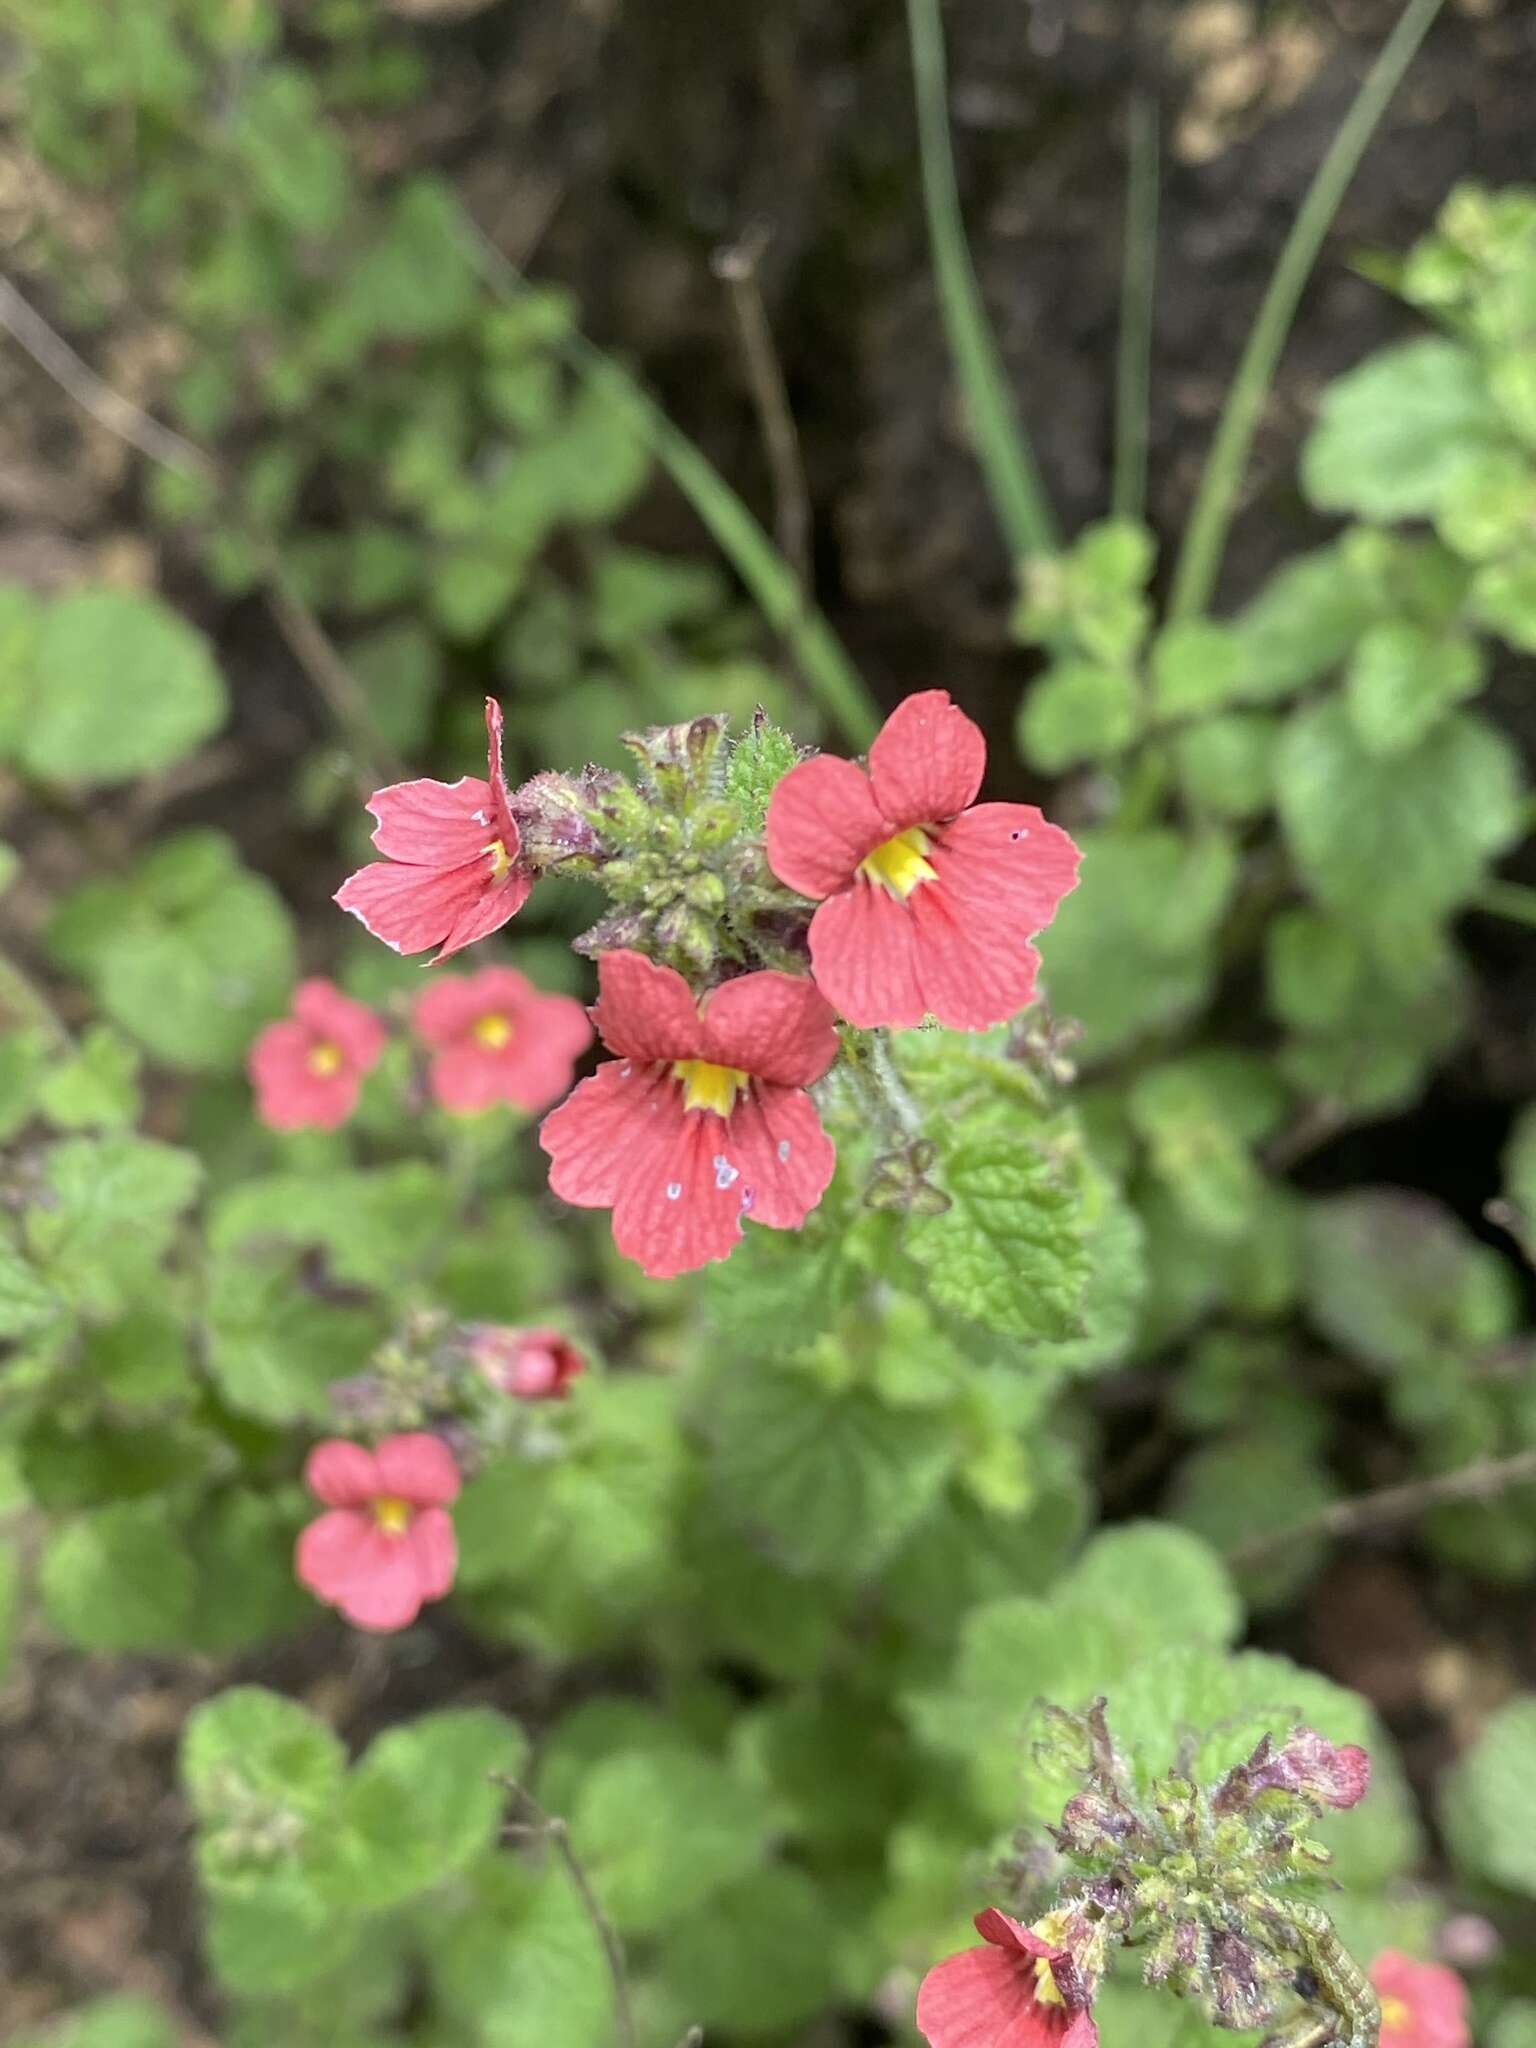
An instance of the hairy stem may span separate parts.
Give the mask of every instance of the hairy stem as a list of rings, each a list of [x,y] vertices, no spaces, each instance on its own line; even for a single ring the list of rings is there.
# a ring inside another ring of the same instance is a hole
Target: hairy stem
[[[521,1783],[501,1777],[500,1781],[530,1816],[531,1827],[510,1822],[503,1835],[511,1839],[530,1838],[548,1843],[559,1857],[602,1948],[614,1997],[615,2031],[618,2048],[636,2048],[637,2037],[623,1945],[602,1906],[570,1838],[568,1826],[563,1818],[547,1815]]]

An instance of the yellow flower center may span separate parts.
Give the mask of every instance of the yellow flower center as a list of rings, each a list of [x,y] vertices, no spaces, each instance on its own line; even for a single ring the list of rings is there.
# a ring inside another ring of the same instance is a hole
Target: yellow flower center
[[[708,1110],[724,1118],[730,1114],[738,1092],[747,1086],[749,1076],[745,1071],[697,1059],[674,1061],[672,1071],[684,1084],[684,1112],[696,1109]]]
[[[329,1077],[340,1071],[343,1065],[343,1055],[341,1049],[333,1042],[318,1042],[310,1051],[308,1058],[309,1072],[318,1077]]]
[[[1050,1960],[1042,1957],[1034,1960],[1036,2002],[1061,2006],[1065,2004],[1063,1995],[1055,1979]],[[1048,1914],[1033,1926],[1032,1931],[1054,1946],[1060,1946],[1070,1916],[1063,1912]]]
[[[512,1024],[506,1016],[495,1012],[478,1018],[473,1027],[473,1036],[479,1045],[489,1050],[498,1051],[508,1044],[513,1034]]]
[[[1380,1999],[1382,2032],[1407,2030],[1411,2023],[1411,2012],[1406,2002],[1399,1997],[1385,1996]]]
[[[393,1496],[378,1496],[372,1503],[372,1511],[376,1522],[381,1529],[392,1535],[403,1534],[410,1524],[413,1512],[411,1504],[402,1498]]]
[[[905,899],[920,883],[936,878],[936,871],[926,857],[931,843],[923,828],[915,826],[902,831],[873,848],[859,864],[859,872],[872,882],[882,885],[896,898]]]
[[[491,879],[494,884],[503,880],[512,867],[514,857],[508,851],[503,839],[497,838],[482,850],[489,857],[491,865]]]

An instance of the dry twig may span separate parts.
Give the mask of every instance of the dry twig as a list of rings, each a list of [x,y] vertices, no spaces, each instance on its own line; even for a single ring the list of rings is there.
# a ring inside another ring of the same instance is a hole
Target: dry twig
[[[1490,1500],[1511,1489],[1536,1482],[1536,1450],[1528,1450],[1500,1459],[1485,1460],[1445,1473],[1384,1488],[1334,1504],[1283,1529],[1251,1538],[1227,1550],[1228,1562],[1240,1566],[1257,1563],[1296,1542],[1319,1536],[1331,1537],[1348,1536],[1410,1520],[1428,1508],[1458,1501]]]
[[[715,251],[712,269],[728,288],[753,401],[758,417],[773,488],[775,542],[806,593],[811,588],[810,505],[797,433],[758,278],[759,265],[770,235],[761,222],[731,246]]]

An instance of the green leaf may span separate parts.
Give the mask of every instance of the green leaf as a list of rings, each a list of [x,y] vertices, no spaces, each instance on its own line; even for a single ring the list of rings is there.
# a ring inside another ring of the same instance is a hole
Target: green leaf
[[[1345,1020],[1367,968],[1359,940],[1345,927],[1321,913],[1306,907],[1283,912],[1269,927],[1266,937],[1266,970],[1269,1005],[1281,1020],[1297,1029],[1325,1029]]]
[[[49,1622],[66,1638],[84,1649],[106,1651],[152,1651],[173,1648],[183,1642],[192,1616],[195,1576],[182,1534],[163,1499],[154,1497],[110,1505],[68,1522],[51,1537],[39,1568],[39,1590]]]
[[[1262,1063],[1234,1052],[1228,1056],[1198,1056],[1150,1069],[1135,1082],[1126,1101],[1129,1118],[1147,1145],[1151,1166],[1166,1185],[1192,1227],[1212,1237],[1229,1240],[1243,1236],[1253,1224],[1262,1196],[1262,1177],[1248,1146],[1274,1129],[1285,1109],[1285,1092]]]
[[[1477,643],[1463,635],[1439,636],[1404,620],[1393,620],[1371,627],[1360,641],[1345,677],[1346,700],[1358,739],[1368,752],[1377,757],[1397,756],[1417,746],[1451,707],[1480,690],[1486,669]]]
[[[47,2032],[14,2037],[11,2048],[178,2048],[181,2035],[168,2014],[146,1997],[125,1993],[96,2000],[66,2017],[62,2023],[50,2026]]]
[[[58,599],[46,612],[32,651],[33,702],[19,744],[24,771],[42,781],[72,786],[122,782],[167,768],[187,756],[222,727],[227,714],[226,693],[207,641],[156,599],[119,590],[89,589]]]
[[[44,1170],[46,1197],[26,1212],[27,1246],[57,1290],[82,1308],[115,1314],[148,1285],[172,1241],[181,1215],[196,1196],[202,1175],[201,1163],[190,1153],[136,1135],[118,1134],[99,1139],[79,1137],[61,1141],[47,1153]]]
[[[1174,1642],[1189,1639],[1221,1646],[1235,1643],[1243,1630],[1243,1607],[1230,1574],[1214,1547],[1185,1531],[1160,1522],[1144,1521],[1116,1525],[1097,1534],[1052,1594],[1061,1611],[1100,1612],[1126,1608],[1135,1614],[1138,1626],[1150,1639]]]
[[[208,1901],[206,1944],[215,1975],[227,1990],[248,1998],[267,2001],[295,1991],[323,1977],[347,1969],[358,1946],[358,1923],[325,1902],[301,1875],[284,1873],[271,1876],[257,1889],[241,1891],[216,1890]]]
[[[801,756],[793,736],[759,715],[745,734],[731,745],[726,764],[724,795],[736,808],[748,833],[761,831],[773,788]]]
[[[855,1577],[874,1570],[931,1505],[957,1452],[925,1412],[889,1408],[862,1388],[833,1388],[795,1367],[766,1365],[752,1372],[722,1375],[710,1417],[712,1444],[711,1472],[720,1508],[736,1526],[755,1535],[788,1569]]]
[[[236,1411],[272,1423],[322,1423],[330,1419],[329,1388],[333,1382],[362,1370],[386,1331],[378,1316],[360,1306],[333,1304],[317,1297],[305,1282],[300,1260],[288,1257],[257,1258],[228,1256],[215,1259],[208,1305],[209,1366],[223,1396]]]
[[[135,1048],[109,1025],[92,1025],[86,1032],[77,1051],[50,1066],[37,1091],[38,1107],[53,1124],[66,1129],[129,1127],[137,1121],[140,1109],[138,1077],[142,1059]]]
[[[1509,1264],[1430,1197],[1404,1190],[1361,1189],[1310,1204],[1303,1271],[1307,1307],[1314,1321],[1342,1350],[1388,1369],[1410,1367],[1445,1350],[1466,1353],[1492,1345],[1511,1333],[1518,1318],[1518,1289]]]
[[[231,842],[216,832],[192,831],[166,840],[125,879],[94,882],[70,896],[55,915],[49,934],[50,950],[61,965],[87,981],[105,1013],[163,1063],[196,1071],[238,1069],[261,1025],[282,1008],[296,973],[290,918],[269,883],[242,868]]]
[[[703,2026],[755,2036],[806,2025],[834,1998],[831,1902],[805,1872],[773,1863],[714,1896],[709,1903],[671,1929],[663,1944],[658,1966],[679,2008]]]
[[[1071,658],[1054,664],[1032,683],[1022,703],[1018,723],[1018,742],[1022,755],[1044,773],[1057,773],[1086,762],[1111,760],[1134,742],[1142,726],[1141,690],[1136,676],[1128,671]]]
[[[454,190],[445,180],[415,176],[399,190],[382,231],[341,282],[327,314],[321,343],[329,360],[347,361],[358,349],[377,339],[429,340],[452,334],[472,317],[480,301],[480,288],[469,253],[469,230]]]
[[[611,1982],[600,1941],[562,1865],[547,1855],[537,1872],[508,1855],[472,1868],[463,1881],[464,1909],[443,1913],[423,1945],[425,1962],[445,2018],[459,2026],[452,2039],[498,2048],[610,2048],[614,2037]]]
[[[909,1249],[927,1271],[930,1290],[935,1301],[1004,1335],[1057,1341],[1078,1335],[1089,1264],[1082,1243],[1082,1193],[1046,1149],[1002,1135],[983,1135],[957,1145],[945,1155],[942,1179],[952,1207],[943,1214],[912,1224]]]
[[[1468,561],[1483,562],[1527,546],[1536,514],[1536,479],[1529,458],[1511,449],[1497,449],[1463,468],[1446,492],[1436,518],[1436,530],[1447,546]]]
[[[507,1802],[507,1793],[497,1778],[515,1777],[523,1767],[527,1745],[517,1724],[489,1708],[460,1708],[427,1715],[378,1736],[349,1775],[340,1800],[336,1829],[324,1853],[316,1882],[340,1903],[372,1911],[393,1907],[447,1879],[494,1842]]]
[[[340,1172],[278,1174],[246,1181],[221,1198],[209,1221],[209,1244],[215,1252],[290,1246],[323,1249],[336,1279],[359,1287],[385,1289],[407,1282],[449,1238],[453,1220],[453,1197],[442,1176],[422,1161],[404,1161],[392,1166]]]
[[[1508,558],[1483,565],[1477,573],[1472,589],[1471,610],[1477,621],[1522,652],[1536,652],[1536,555],[1524,550]]]
[[[1278,775],[1279,808],[1296,863],[1318,899],[1386,956],[1421,941],[1422,935],[1475,894],[1491,859],[1518,838],[1523,828],[1518,761],[1505,740],[1489,726],[1466,714],[1453,714],[1411,750],[1383,759],[1362,747],[1346,704],[1334,699],[1309,708],[1294,716],[1281,742]]]
[[[593,627],[600,642],[619,651],[664,631],[706,621],[724,608],[728,594],[722,575],[712,564],[611,545],[600,554],[592,579]]]
[[[1087,832],[1080,835],[1083,854],[1081,880],[1039,940],[1045,992],[1056,1017],[1075,1017],[1083,1024],[1083,1049],[1089,1060],[1101,1060],[1149,1032],[1175,1023],[1205,1001],[1214,975],[1213,940],[1237,876],[1236,858],[1230,842],[1217,834],[1190,840],[1171,829],[1122,833]]]
[[[41,1024],[20,1026],[0,1034],[0,1144],[15,1136],[35,1114],[37,1095],[45,1077],[58,1054],[57,1043],[49,1027]]]
[[[1489,395],[1482,363],[1472,351],[1446,339],[1419,339],[1382,351],[1332,384],[1325,394],[1317,423],[1302,453],[1302,484],[1310,501],[1322,511],[1344,511],[1383,521],[1432,516],[1458,475],[1504,439],[1503,422]]]
[[[1239,691],[1244,679],[1244,642],[1232,627],[1203,619],[1170,623],[1157,635],[1150,653],[1150,674],[1153,706],[1159,719],[1173,719],[1203,715],[1225,707]]]
[[[66,1312],[65,1300],[44,1275],[21,1253],[4,1232],[0,1232],[0,1339],[22,1339],[40,1334],[62,1320]]]
[[[1155,559],[1156,547],[1151,533],[1136,521],[1104,520],[1085,526],[1068,553],[1051,559],[1037,558],[1024,565],[1024,591],[1013,622],[1016,635],[1067,655],[1082,654],[1108,667],[1125,667],[1134,657],[1150,624],[1151,606],[1143,593]]]
[[[1522,1695],[1493,1713],[1472,1748],[1454,1766],[1442,1797],[1443,1820],[1453,1850],[1464,1869],[1517,1892],[1536,1896],[1536,1696]]]
[[[235,100],[227,140],[239,159],[235,175],[248,183],[250,195],[295,233],[310,237],[325,236],[340,226],[351,196],[346,154],[340,139],[326,125],[320,92],[311,76],[293,66],[275,65],[253,71]]]
[[[418,623],[400,620],[348,645],[346,659],[368,700],[369,708],[380,733],[390,746],[407,753],[422,747],[427,739],[432,712],[444,680],[443,654],[438,642]]]
[[[1247,819],[1272,807],[1275,761],[1282,726],[1274,716],[1259,712],[1235,712],[1206,720],[1173,736],[1173,754],[1180,783],[1191,810],[1224,819]]]
[[[679,1923],[729,1885],[746,1877],[764,1859],[771,1815],[763,1797],[710,1758],[683,1751],[652,1750],[616,1755],[599,1764],[586,1778],[570,1818],[572,1840],[613,1923],[626,1937],[653,1934]]]
[[[1313,1454],[1299,1443],[1267,1435],[1226,1439],[1197,1451],[1182,1463],[1167,1505],[1169,1515],[1222,1551],[1289,1530],[1338,1499],[1338,1489]],[[1318,1536],[1279,1545],[1259,1562],[1238,1567],[1237,1578],[1245,1599],[1259,1612],[1287,1606],[1314,1577],[1328,1551],[1327,1537]]]
[[[251,1885],[286,1867],[294,1856],[324,1847],[341,1798],[347,1767],[346,1749],[328,1725],[297,1702],[258,1685],[229,1688],[191,1711],[182,1733],[180,1776],[201,1827],[200,1864],[205,1878],[214,1885]]]
[[[1346,546],[1337,544],[1299,557],[1280,568],[1234,623],[1241,649],[1241,697],[1266,701],[1285,697],[1340,666],[1378,609],[1368,580]]]

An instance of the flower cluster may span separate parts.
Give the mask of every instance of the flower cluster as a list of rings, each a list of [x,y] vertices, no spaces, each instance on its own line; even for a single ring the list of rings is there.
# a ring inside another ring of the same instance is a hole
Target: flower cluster
[[[374,1437],[374,1448],[337,1436],[314,1447],[304,1470],[309,1489],[327,1510],[305,1528],[298,1541],[294,1564],[301,1583],[357,1626],[374,1631],[393,1631],[413,1623],[421,1607],[450,1590],[458,1561],[451,1510],[462,1480],[489,1451],[534,1447],[529,1420],[542,1404],[566,1400],[588,1361],[568,1335],[550,1326],[453,1325],[440,1315],[418,1315],[375,1356],[370,1371],[332,1386],[331,1402],[342,1425]],[[546,1456],[550,1447],[541,1435],[537,1451]]]
[[[1195,2000],[1213,2023],[1239,2031],[1320,2007],[1324,2028],[1307,2037],[1373,2048],[1377,1995],[1344,1953],[1325,1914],[1303,1896],[1329,1855],[1306,1832],[1322,1811],[1356,1805],[1369,1787],[1369,1759],[1357,1745],[1335,1745],[1309,1728],[1296,1728],[1278,1745],[1266,1735],[1248,1758],[1207,1791],[1180,1767],[1141,1794],[1110,1738],[1102,1699],[1081,1716],[1050,1708],[1042,1754],[1083,1781],[1064,1807],[1049,1863],[1067,1871],[1047,1909],[1025,1920],[992,1906],[976,1917],[983,1944],[945,1959],[929,1971],[918,1993],[917,2024],[932,2048],[1097,2048],[1093,2003],[1113,1950],[1122,1944],[1142,1949],[1144,1978]],[[1011,1868],[1014,1888],[1038,1892],[1037,1860]],[[1415,2031],[1397,2048],[1465,2048]]]
[[[596,959],[600,994],[593,1015],[610,1058],[544,1121],[553,1192],[575,1205],[611,1209],[616,1244],[654,1277],[672,1276],[729,1254],[748,1219],[779,1229],[799,1228],[829,1185],[836,1157],[810,1092],[839,1058],[838,1019],[858,1031],[919,1026],[926,1018],[971,1031],[1006,1021],[1033,999],[1039,961],[1032,942],[1076,880],[1077,848],[1032,805],[977,802],[987,760],[983,733],[940,689],[910,696],[888,718],[863,765],[824,753],[799,760],[789,742],[754,729],[750,772],[740,775],[718,716],[626,737],[641,767],[637,784],[591,769],[578,778],[544,773],[513,791],[503,774],[500,709],[487,701],[487,776],[397,783],[371,797],[377,860],[345,881],[336,900],[395,950],[446,957],[501,928],[524,906],[538,873],[561,869],[594,877],[613,907],[576,946]],[[463,982],[436,984],[415,1004],[414,1029],[433,1048],[430,1087],[444,1106],[465,1111],[499,1099],[542,1108],[565,1092],[588,1035],[563,998],[539,996],[509,970],[492,968]]]

